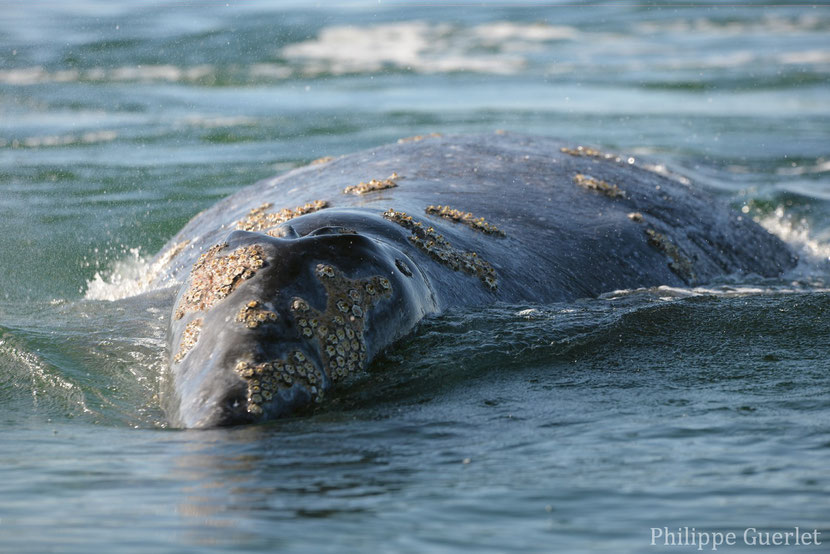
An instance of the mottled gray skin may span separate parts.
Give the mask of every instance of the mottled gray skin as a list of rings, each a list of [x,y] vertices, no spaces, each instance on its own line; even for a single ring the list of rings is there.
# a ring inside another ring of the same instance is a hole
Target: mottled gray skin
[[[285,308],[290,299],[299,295],[325,306],[325,294],[313,272],[318,263],[332,264],[352,279],[382,274],[391,280],[393,293],[366,315],[367,361],[412,330],[422,318],[454,306],[483,306],[499,301],[511,303],[566,301],[616,290],[659,285],[688,286],[736,273],[775,277],[796,264],[796,257],[779,239],[697,190],[627,162],[599,156],[577,156],[560,151],[577,145],[546,138],[500,133],[491,135],[438,137],[384,146],[298,169],[247,187],[193,218],[165,249],[188,239],[189,244],[157,278],[157,283],[182,283],[184,292],[192,263],[213,244],[229,242],[228,251],[242,244],[261,244],[266,251],[267,265],[207,312],[193,314],[171,323],[171,387],[165,402],[173,424],[195,427],[235,424],[282,416],[300,410],[311,402],[311,396],[298,385],[276,397],[261,414],[250,414],[244,406],[246,386],[232,366],[244,354],[278,357],[301,346],[318,365],[313,346],[301,336]],[[479,278],[441,264],[411,242],[409,230],[381,216],[389,208],[407,213],[444,236],[456,249],[475,252],[495,268],[498,288],[491,291]],[[281,224],[284,239],[233,230],[236,222],[265,202],[273,203],[274,209],[293,208],[315,200],[328,200],[329,208]],[[505,237],[490,235],[424,212],[427,205],[444,205],[482,217],[505,232]],[[265,329],[248,329],[232,321],[235,313],[253,297],[279,314],[279,321]],[[195,317],[205,318],[199,342],[179,364],[172,361],[186,324]],[[345,187],[373,179],[383,179],[397,172],[398,187],[357,196],[343,193]],[[625,196],[615,197],[574,184],[578,173],[618,186]],[[681,271],[666,248],[655,244],[654,232],[675,246],[688,266]],[[322,390],[332,388],[327,374]]]

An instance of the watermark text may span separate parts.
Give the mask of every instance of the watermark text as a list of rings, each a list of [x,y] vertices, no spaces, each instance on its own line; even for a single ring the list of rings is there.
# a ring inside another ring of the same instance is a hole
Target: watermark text
[[[737,531],[721,531],[699,530],[694,527],[680,527],[676,528],[662,527],[652,527],[650,545],[655,546],[677,546],[694,547],[698,550],[709,550],[716,551],[721,547],[733,546],[737,544],[749,546],[811,546],[822,545],[821,532],[817,529],[804,529],[797,527],[786,530],[769,530],[750,527]]]

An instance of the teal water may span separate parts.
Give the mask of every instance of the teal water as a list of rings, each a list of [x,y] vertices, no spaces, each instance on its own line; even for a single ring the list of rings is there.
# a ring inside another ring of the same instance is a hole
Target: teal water
[[[830,6],[823,4],[762,5],[746,2],[483,3],[363,2],[307,4],[300,2],[0,2],[0,552],[60,552],[456,552],[674,552],[698,547],[651,545],[652,528],[737,532],[738,543],[718,550],[753,550],[740,540],[744,529],[820,531],[825,546],[767,547],[776,551],[824,551],[830,542],[830,286]],[[797,270],[777,281],[742,280],[705,288],[619,291],[569,304],[518,306],[452,312],[429,321],[317,414],[266,425],[200,432],[169,429],[157,397],[166,362],[165,336],[174,290],[150,290],[141,282],[153,254],[195,214],[243,186],[326,155],[339,155],[417,134],[491,132],[498,129],[544,134],[627,154],[712,192],[790,243],[803,259]]]

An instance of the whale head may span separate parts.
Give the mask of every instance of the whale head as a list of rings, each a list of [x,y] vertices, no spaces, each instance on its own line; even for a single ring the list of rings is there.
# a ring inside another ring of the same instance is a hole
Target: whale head
[[[369,232],[357,232],[348,224],[356,222],[367,228],[365,214],[356,219],[346,212],[333,217],[329,210],[302,216],[267,233],[235,231],[202,254],[179,292],[170,325],[170,374],[163,402],[173,424],[191,428],[222,426],[272,419],[314,407],[333,387],[335,383],[365,370],[373,355],[411,330],[425,314],[436,311],[430,287],[413,262],[394,244],[394,235],[383,232],[389,224],[378,218],[369,222]]]

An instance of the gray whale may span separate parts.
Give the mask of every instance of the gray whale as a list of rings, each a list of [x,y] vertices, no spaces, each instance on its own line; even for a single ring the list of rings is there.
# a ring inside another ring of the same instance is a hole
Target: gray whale
[[[659,285],[690,286],[737,273],[776,277],[798,262],[788,246],[749,219],[731,211],[701,191],[638,166],[634,160],[551,139],[499,132],[491,135],[418,137],[334,159],[325,159],[243,189],[193,218],[156,257],[156,284],[181,284],[169,327],[170,371],[163,402],[172,424],[187,427],[207,427],[254,422],[292,414],[320,403],[339,381],[364,370],[379,352],[412,331],[423,318],[455,306],[484,306],[495,302],[544,303],[594,296],[614,290]]]

